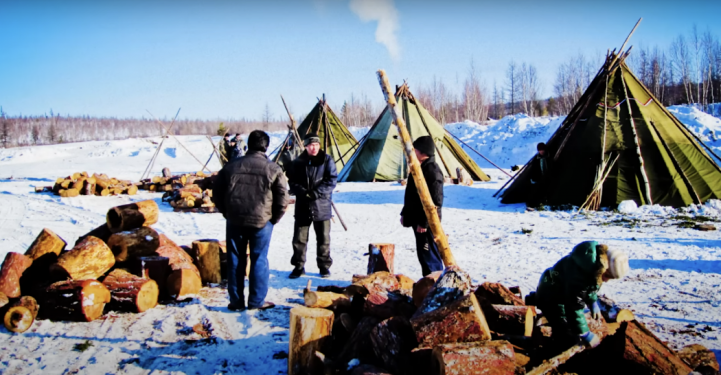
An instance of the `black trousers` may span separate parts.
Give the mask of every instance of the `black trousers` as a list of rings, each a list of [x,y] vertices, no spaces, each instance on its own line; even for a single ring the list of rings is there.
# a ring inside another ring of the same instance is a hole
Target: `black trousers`
[[[444,266],[437,246],[433,238],[430,228],[424,233],[419,233],[415,230],[415,226],[412,226],[416,241],[417,254],[422,270],[423,277],[433,272],[444,270]]]
[[[306,260],[306,255],[308,238],[311,222],[315,230],[317,245],[317,264],[319,269],[330,269],[332,262],[330,255],[330,220],[307,222],[300,222],[296,220],[294,225],[293,248],[293,256],[290,263],[297,267],[304,267]]]

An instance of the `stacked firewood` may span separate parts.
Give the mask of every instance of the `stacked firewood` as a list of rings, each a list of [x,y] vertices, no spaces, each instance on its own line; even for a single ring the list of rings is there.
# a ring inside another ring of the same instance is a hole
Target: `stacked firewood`
[[[206,251],[213,246],[201,241],[193,247],[197,254],[195,258],[164,235],[149,227],[158,221],[158,207],[153,199],[111,208],[108,212],[106,223],[79,238],[72,249],[66,250],[66,242],[51,230],[44,229],[24,254],[12,252],[8,253],[0,269],[0,305],[4,306],[0,311],[6,327],[13,332],[23,332],[29,328],[39,313],[41,318],[56,320],[91,321],[101,317],[105,311],[143,312],[157,305],[159,298],[182,300],[197,295],[202,285],[204,267],[211,263],[205,253],[214,254],[214,260],[218,258],[219,246],[216,240],[215,251]],[[218,259],[216,267],[219,283],[220,265]],[[199,259],[203,266],[199,268]]]
[[[70,176],[58,178],[53,186],[43,186],[34,188],[36,193],[47,192],[51,191],[56,195],[63,197],[75,197],[81,195],[93,195],[102,196],[126,194],[129,195],[136,195],[139,185],[128,180],[123,180],[109,177],[105,174],[99,174],[95,173],[91,176],[86,172],[77,172]]]
[[[634,318],[631,311],[617,309],[608,299],[602,317],[596,320],[586,315],[590,330],[603,339],[601,345],[592,350],[580,345],[562,346],[551,338],[552,329],[539,309],[525,303],[518,287],[506,287],[498,283],[487,282],[473,287],[469,275],[456,266],[447,267],[445,271],[433,273],[415,282],[404,275],[393,274],[392,244],[371,245],[369,271],[384,270],[364,275],[353,276],[352,283],[346,286],[322,286],[313,291],[310,280],[303,294],[304,306],[291,309],[288,373],[375,375],[390,374],[597,374],[620,373],[649,374],[686,374],[707,368],[718,372],[718,366],[713,353],[700,346],[687,347],[679,353],[674,352]]]
[[[163,171],[163,176],[156,176],[150,179],[141,180],[140,189],[161,192],[165,192],[162,199],[170,204],[174,209],[174,211],[197,212],[218,212],[212,200],[212,185],[217,173],[207,175],[202,172],[192,174],[172,175],[166,167]]]

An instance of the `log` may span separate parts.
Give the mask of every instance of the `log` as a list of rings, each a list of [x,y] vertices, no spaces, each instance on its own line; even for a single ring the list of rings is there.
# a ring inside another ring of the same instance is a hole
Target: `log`
[[[698,344],[693,344],[684,347],[678,351],[678,356],[695,371],[703,375],[718,375],[719,371],[719,364],[714,353],[703,346]]]
[[[123,269],[115,269],[107,275],[103,281],[103,285],[108,289],[111,295],[111,299],[109,305],[110,310],[141,313],[157,305],[159,292],[157,283],[151,279],[143,278],[137,276]]]
[[[371,332],[379,322],[376,317],[366,316],[360,320],[347,342],[337,357],[334,366],[341,371],[346,371],[349,363],[352,359],[357,359],[365,363],[373,362],[375,357],[370,336]]]
[[[324,286],[319,286],[317,287],[317,291],[322,292],[331,292],[335,293],[344,294],[347,287],[343,287],[334,285],[326,285]]]
[[[359,294],[364,296],[372,293],[381,292],[388,292],[400,289],[400,285],[395,276],[388,272],[382,271],[359,279],[346,288],[346,292],[351,295],[355,294]]]
[[[21,333],[29,329],[35,320],[37,316],[39,308],[37,301],[32,296],[25,296],[8,306],[7,310],[4,310],[3,321],[5,328],[12,332]]]
[[[433,348],[432,361],[433,374],[444,375],[505,375],[514,374],[516,370],[514,351],[512,345],[506,341],[492,341],[488,342],[456,343],[443,344]]]
[[[70,250],[61,254],[56,263],[51,266],[51,272],[55,274],[58,279],[69,278],[75,280],[79,280],[96,279],[110,270],[115,263],[115,258],[112,252],[105,242],[93,236],[89,236]]]
[[[83,241],[83,240],[89,236],[93,236],[98,238],[107,243],[110,237],[113,233],[109,229],[106,223],[104,223],[99,226],[91,231],[81,236],[75,243],[76,245]]]
[[[109,210],[106,217],[107,221],[107,225],[111,232],[115,233],[135,229],[144,226],[149,226],[158,222],[159,211],[158,206],[154,200],[146,200],[130,204],[114,207]]]
[[[411,364],[410,373],[417,375],[432,375],[432,356],[433,348],[419,347],[412,350],[410,354],[411,356]]]
[[[385,368],[396,374],[402,374],[409,373],[411,362],[411,350],[418,346],[411,326],[407,319],[403,317],[393,317],[380,322],[371,332],[370,337],[375,355],[381,360]]]
[[[408,318],[412,316],[416,309],[409,298],[397,292],[391,292],[379,291],[369,294],[365,299],[363,311],[365,315],[374,316],[382,320],[397,316]]]
[[[311,291],[311,280],[309,279],[307,283],[307,286],[304,290],[304,306],[311,308],[324,308],[335,309],[341,307],[350,307],[351,303],[351,299],[347,295],[339,293],[318,291],[315,292]]]
[[[116,263],[124,262],[132,258],[153,255],[159,246],[159,234],[153,229],[149,227],[142,227],[136,229],[115,233],[110,236],[107,242],[108,246],[114,254]]]
[[[604,339],[597,349],[591,352],[604,361],[598,361],[599,369],[605,373],[661,374],[689,374],[692,370],[677,354],[651,332],[640,322],[635,320],[627,322],[622,322],[615,334]]]
[[[59,256],[66,246],[66,242],[51,230],[44,228],[25,253],[26,256],[30,257],[33,261],[44,256],[45,254],[52,253]]]
[[[331,333],[334,315],[333,312],[325,309],[311,308],[300,306],[290,310],[290,332],[288,358],[288,375],[301,374],[322,374],[323,370],[323,364],[314,353],[321,350]]]
[[[631,321],[635,320],[635,315],[630,310],[626,309],[621,309],[616,315],[616,322],[619,323],[625,322],[627,321]]]
[[[491,340],[491,333],[484,315],[475,295],[469,294],[452,303],[426,313],[414,315],[410,321],[416,334],[419,345],[425,347],[432,347],[439,344],[450,343],[469,342]]]
[[[178,300],[182,300],[196,296],[202,287],[202,283],[200,273],[197,268],[193,263],[192,257],[176,244],[161,233],[159,237],[161,246],[156,251],[157,255],[168,258],[169,266],[169,275],[166,280],[166,289],[171,298]]]
[[[425,276],[417,281],[413,286],[412,297],[414,303],[416,307],[420,307],[423,301],[428,293],[436,282],[440,277],[444,271],[437,271]]]
[[[77,189],[70,188],[68,189],[62,189],[59,191],[59,195],[64,198],[71,197],[75,197],[79,196],[79,190]]]
[[[8,252],[0,269],[0,291],[9,298],[16,298],[22,296],[21,289],[20,280],[25,270],[31,266],[33,262],[32,258],[26,256],[22,254],[14,252]]]
[[[8,298],[4,293],[0,292],[0,309],[9,303],[9,299]]]
[[[409,277],[402,274],[396,274],[395,277],[399,284],[399,290],[403,291],[407,291],[409,295],[409,297],[411,293],[415,282]]]
[[[532,337],[536,313],[535,308],[531,306],[493,305],[481,303],[482,308],[490,329],[494,332],[499,333],[513,335],[522,335],[528,337]]]
[[[417,315],[424,314],[452,303],[466,296],[471,293],[471,279],[469,275],[456,266],[450,266],[445,269],[441,276],[428,293],[424,299],[416,314]]]
[[[160,293],[166,292],[166,281],[168,277],[169,269],[169,261],[167,257],[157,256],[149,256],[145,257],[137,257],[131,265],[131,269],[134,274],[147,279],[150,279],[156,282]]]
[[[162,176],[166,178],[171,178],[172,176],[170,169],[168,167],[164,167],[162,170]]]
[[[106,303],[110,302],[110,293],[104,285],[96,280],[67,280],[55,283],[49,286],[46,290],[40,303],[43,307],[43,315],[53,320],[59,320],[82,321],[89,322],[99,318],[102,314]]]
[[[527,372],[527,375],[537,375],[554,374],[559,372],[554,372],[557,368],[565,363],[575,355],[584,351],[586,347],[579,345],[575,345],[560,354],[547,360],[545,360],[538,366],[534,368],[529,372]],[[620,373],[625,374],[628,372],[621,372]]]
[[[395,245],[390,243],[371,243],[369,246],[369,255],[367,273],[370,274],[381,271],[386,271],[392,274],[394,273],[394,253]]]
[[[496,305],[502,305],[525,306],[525,304],[523,300],[517,296],[506,287],[499,283],[485,282],[479,286],[474,293],[479,301],[482,305],[486,300],[489,304]]]
[[[201,240],[192,242],[192,254],[196,265],[200,273],[202,283],[211,283],[218,284],[221,282],[220,251],[219,242],[216,240]]]

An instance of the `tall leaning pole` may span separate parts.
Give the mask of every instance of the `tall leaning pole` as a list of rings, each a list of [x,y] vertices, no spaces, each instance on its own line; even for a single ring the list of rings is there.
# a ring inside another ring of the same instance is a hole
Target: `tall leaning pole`
[[[398,129],[406,158],[409,161],[411,174],[414,180],[435,242],[439,248],[440,254],[444,264],[446,267],[456,265],[455,259],[450,249],[447,238],[441,224],[436,207],[432,200],[418,160],[414,151],[413,145],[404,120],[394,96],[391,92],[389,83],[384,70],[379,70],[377,73],[380,85],[394,122]]]

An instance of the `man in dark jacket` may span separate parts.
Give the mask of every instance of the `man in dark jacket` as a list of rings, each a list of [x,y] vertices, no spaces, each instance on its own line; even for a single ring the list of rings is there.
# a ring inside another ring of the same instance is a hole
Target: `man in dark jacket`
[[[226,133],[223,137],[218,146],[220,156],[221,156],[220,160],[221,166],[225,166],[230,159],[230,135]]]
[[[286,187],[286,178],[279,166],[268,159],[265,154],[269,143],[269,137],[264,131],[256,130],[251,132],[248,139],[249,147],[247,155],[231,161],[220,171],[214,183],[213,199],[218,209],[226,219],[226,240],[229,256],[228,277],[229,309],[237,311],[245,309],[244,292],[244,283],[246,264],[246,249],[250,244],[250,265],[248,309],[263,309],[273,307],[272,303],[264,301],[268,291],[269,267],[267,256],[273,228],[284,214],[288,203],[288,197]]]
[[[533,207],[539,206],[545,202],[546,188],[546,181],[548,177],[550,169],[550,161],[546,153],[546,143],[541,142],[537,144],[537,153],[533,159],[531,165],[530,178],[530,182],[532,185],[531,189],[532,189],[531,197],[528,202],[528,206]]]
[[[229,160],[234,160],[243,156],[244,156],[248,148],[246,144],[241,137],[241,136],[238,132],[233,140],[231,144],[232,145],[231,152],[231,156]]]
[[[417,255],[421,265],[423,277],[435,271],[439,271],[444,269],[439,251],[429,227],[425,212],[415,184],[415,180],[410,176],[405,192],[404,205],[401,214],[401,225],[413,228],[417,247]],[[431,136],[422,136],[415,140],[413,144],[417,158],[421,164],[421,168],[433,202],[437,208],[439,219],[441,218],[441,209],[444,197],[443,192],[444,179],[440,168],[435,161],[435,144]]]
[[[300,156],[293,161],[289,177],[289,184],[291,192],[296,196],[293,247],[294,252],[291,262],[295,267],[289,276],[291,278],[297,278],[305,274],[304,268],[309,230],[312,222],[316,234],[317,248],[317,264],[322,278],[330,277],[329,269],[332,263],[330,255],[330,220],[332,216],[332,192],[336,185],[337,175],[335,164],[331,156],[320,150],[320,138],[315,134],[308,134],[304,140],[305,150]]]

